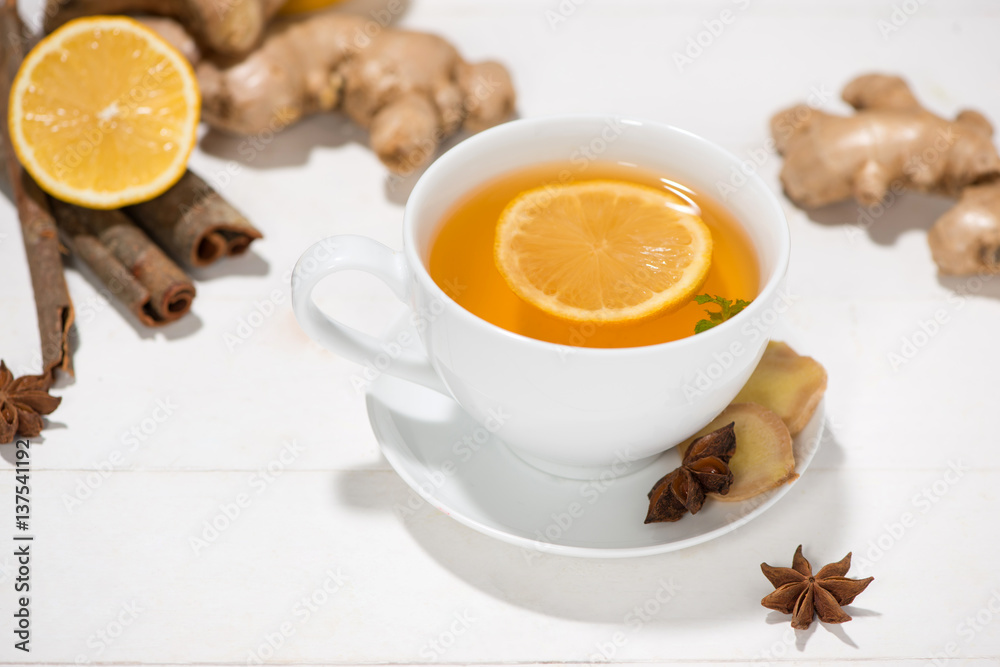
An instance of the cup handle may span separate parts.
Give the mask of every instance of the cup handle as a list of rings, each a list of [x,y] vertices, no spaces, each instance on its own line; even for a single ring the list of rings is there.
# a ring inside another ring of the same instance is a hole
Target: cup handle
[[[336,272],[347,270],[358,270],[366,272],[382,280],[405,305],[410,306],[411,286],[411,272],[404,255],[366,237],[354,235],[342,235],[328,238],[318,242],[305,251],[296,264],[292,279],[292,306],[299,324],[308,335],[328,349],[357,363],[375,365],[380,355],[390,355],[390,363],[381,371],[435,390],[446,395],[450,395],[429,361],[419,337],[412,335],[413,343],[407,347],[401,346],[398,342],[372,336],[345,325],[324,313],[312,299],[313,290],[322,279]],[[400,351],[394,355],[389,352],[397,347]]]

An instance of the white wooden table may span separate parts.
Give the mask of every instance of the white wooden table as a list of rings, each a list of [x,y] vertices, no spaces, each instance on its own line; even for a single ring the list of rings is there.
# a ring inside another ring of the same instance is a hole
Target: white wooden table
[[[528,560],[522,550],[487,538],[418,502],[378,453],[360,395],[348,382],[355,366],[313,346],[299,329],[288,304],[288,272],[306,245],[331,233],[361,233],[398,247],[402,206],[412,181],[395,185],[365,145],[365,136],[334,116],[303,121],[248,158],[239,140],[208,133],[191,161],[201,174],[229,180],[222,190],[267,234],[249,256],[199,273],[194,313],[162,331],[141,330],[74,267],[66,275],[77,311],[76,381],[58,386],[64,402],[32,450],[33,545],[31,654],[14,650],[13,494],[12,449],[1,448],[0,517],[11,517],[0,559],[0,660],[6,663],[291,664],[392,663],[569,663],[596,660],[714,664],[748,661],[850,661],[899,665],[939,656],[941,664],[995,665],[1000,656],[1000,449],[997,445],[1000,282],[938,278],[927,247],[924,231],[949,202],[908,195],[867,228],[857,226],[858,208],[849,203],[809,216],[785,202],[794,242],[789,287],[798,298],[779,335],[829,368],[828,435],[813,466],[789,495],[767,513],[731,535],[681,552],[638,560],[590,561],[543,555]],[[770,113],[813,94],[830,110],[844,110],[838,91],[852,76],[872,69],[903,74],[930,108],[950,115],[969,105],[1000,122],[999,12],[993,2],[834,1],[412,0],[399,23],[448,35],[470,58],[498,57],[514,71],[522,116],[588,111],[632,114],[685,127],[759,163],[759,173],[776,188],[780,158],[762,151]],[[855,551],[853,575],[877,578],[852,608],[854,622],[797,633],[758,602],[771,588],[757,568],[760,561],[786,565],[799,542],[817,566]],[[38,346],[29,278],[13,207],[0,200],[0,352],[12,368],[32,370]],[[331,284],[322,301],[369,331],[386,326],[400,311],[387,289],[367,277],[347,276]],[[727,10],[730,22],[680,71],[674,57]],[[923,342],[901,366],[889,361],[908,342]],[[940,310],[947,319],[930,337],[917,334]],[[252,320],[247,338],[234,347],[225,341]],[[366,13],[381,4],[357,2],[347,5]]]

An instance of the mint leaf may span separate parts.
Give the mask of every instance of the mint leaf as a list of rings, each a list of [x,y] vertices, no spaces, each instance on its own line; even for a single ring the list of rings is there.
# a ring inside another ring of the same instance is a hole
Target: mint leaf
[[[695,327],[695,333],[697,334],[707,330],[715,326],[715,323],[707,320],[700,320]]]
[[[705,309],[708,319],[703,319],[697,322],[695,328],[695,335],[709,329],[727,320],[741,312],[744,308],[750,304],[750,302],[738,298],[735,302],[716,295],[701,294],[694,297],[695,302],[699,304],[711,304],[718,305],[720,310],[716,311]]]

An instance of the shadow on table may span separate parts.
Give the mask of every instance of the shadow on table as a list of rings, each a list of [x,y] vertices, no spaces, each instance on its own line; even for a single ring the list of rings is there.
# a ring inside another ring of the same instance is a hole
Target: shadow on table
[[[384,183],[384,193],[387,200],[398,205],[405,205],[411,193],[417,182],[429,166],[438,158],[457,144],[471,136],[467,130],[461,130],[455,134],[443,140],[436,150],[432,160],[427,164],[423,165],[404,174],[387,173]]]
[[[851,200],[817,209],[804,211],[811,221],[826,226],[841,226],[850,240],[865,234],[875,243],[882,246],[894,245],[901,235],[910,230],[929,231],[937,219],[955,205],[955,200],[946,197],[916,193],[906,193],[899,196],[887,207],[868,209]],[[977,276],[953,276],[938,274],[937,279],[941,286],[961,297],[979,296],[1000,300],[1000,280],[993,280],[991,275]],[[927,270],[937,270],[932,263]]]
[[[368,131],[358,126],[340,112],[310,116],[272,135],[249,137],[232,135],[212,129],[203,137],[200,146],[204,152],[242,167],[258,169],[270,169],[306,165],[314,148],[338,148],[353,144],[362,146],[365,150],[370,151]],[[404,174],[396,175],[387,170],[384,182],[384,194],[387,200],[398,205],[404,205],[417,182],[429,165],[423,165]],[[434,159],[470,136],[469,132],[463,130],[443,140],[435,152]]]
[[[803,211],[812,221],[827,226],[842,226],[848,234],[867,234],[874,243],[885,246],[894,244],[903,233],[909,230],[929,230],[936,220],[955,204],[955,199],[919,193],[905,193],[898,196],[890,195],[889,204],[866,208],[852,200],[815,209]]]
[[[306,165],[313,148],[336,148],[352,144],[368,145],[368,133],[340,113],[327,113],[310,116],[276,132],[268,132],[251,136],[233,135],[211,128],[201,140],[200,147],[205,153],[221,159],[230,161],[240,166],[258,169],[269,169]]]
[[[939,275],[938,282],[942,287],[951,291],[957,296],[953,298],[985,297],[1000,300],[1000,274],[985,274],[981,275],[963,276]]]
[[[269,169],[306,165],[314,148],[338,148],[354,144],[371,151],[369,133],[340,112],[311,115],[275,133],[268,132],[253,136],[234,135],[211,128],[201,140],[200,147],[205,153],[243,167],[258,169]],[[442,140],[429,163],[397,175],[387,171],[384,181],[384,194],[387,200],[398,205],[404,205],[417,182],[431,163],[443,154],[472,135],[468,130],[462,130]],[[508,121],[521,117],[516,111]],[[379,4],[362,0],[357,0],[363,4]],[[201,174],[210,180],[210,175]]]
[[[75,355],[83,343],[79,331],[79,326],[100,318],[107,317],[111,312],[115,312],[119,318],[131,326],[141,339],[150,339],[160,335],[170,341],[185,338],[197,332],[203,325],[203,321],[191,310],[178,320],[162,326],[150,327],[143,324],[134,313],[125,306],[82,261],[70,257],[64,259],[64,266],[72,266],[95,290],[97,296],[86,299],[78,299],[74,302],[75,320],[70,329],[69,339],[71,354]],[[60,374],[60,378],[65,378],[67,374]]]
[[[722,618],[766,620],[768,612],[758,602],[771,588],[755,560],[762,557],[771,563],[788,565],[797,544],[804,543],[812,554],[839,553],[843,548],[843,530],[847,519],[841,514],[846,488],[842,449],[828,423],[819,452],[808,470],[787,496],[755,520],[716,540],[673,553],[633,559],[582,559],[558,556],[497,541],[453,521],[423,502],[400,478],[392,476],[392,489],[372,488],[360,476],[344,473],[337,478],[338,501],[365,510],[395,512],[418,545],[445,569],[487,595],[531,611],[564,619],[621,625],[608,629],[608,638],[618,631],[628,635],[647,625],[661,626],[667,633],[698,627]],[[796,644],[801,651],[815,630],[796,632]],[[846,644],[855,646],[843,627],[833,632]],[[595,636],[595,643],[608,639]]]
[[[253,246],[243,254],[224,258],[207,267],[187,269],[188,273],[198,282],[202,282],[233,277],[259,277],[268,275],[270,266],[264,258],[254,252]]]
[[[452,148],[473,135],[474,134],[464,129],[451,136],[444,139],[438,147],[432,160],[427,164],[406,174],[398,175],[389,173],[385,181],[385,195],[387,200],[400,205],[405,205],[416,183],[430,165],[443,154]],[[516,109],[511,116],[504,122],[509,122],[521,118],[520,114]]]
[[[205,153],[241,166],[259,169],[268,169],[306,165],[314,148],[337,148],[356,143],[369,150],[369,133],[351,121],[341,111],[311,115],[275,132],[265,131],[252,136],[234,135],[211,128],[202,138],[199,145]],[[371,19],[363,28],[369,38],[395,24],[407,14],[412,0],[345,0],[332,11]],[[412,186],[405,188],[404,201]]]
[[[54,421],[46,417],[44,429],[40,435],[27,438],[22,436],[15,437],[15,442],[0,444],[0,458],[10,464],[10,469],[17,470],[17,448],[16,443],[20,440],[28,440],[32,447],[43,444],[46,440],[45,433],[49,431],[56,430],[66,429],[67,425],[64,422]]]

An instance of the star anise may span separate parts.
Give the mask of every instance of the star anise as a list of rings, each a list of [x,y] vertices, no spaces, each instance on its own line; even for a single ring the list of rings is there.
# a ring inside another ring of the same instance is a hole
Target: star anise
[[[767,608],[792,615],[791,626],[797,629],[807,629],[816,615],[824,623],[843,623],[852,619],[840,606],[849,604],[873,581],[873,577],[859,580],[845,577],[851,565],[851,552],[840,561],[825,566],[814,576],[809,563],[803,556],[801,544],[795,552],[791,568],[773,567],[762,562],[761,567],[764,574],[777,589],[761,600],[761,604]]]
[[[16,379],[1,359],[0,361],[0,443],[11,443],[17,435],[32,437],[39,435],[43,425],[42,415],[50,414],[60,405],[61,398],[50,396],[47,391],[48,382],[45,376],[26,375]]]
[[[678,521],[687,511],[695,515],[702,507],[708,492],[727,494],[733,481],[733,475],[728,464],[736,449],[734,422],[693,441],[679,467],[661,478],[649,493],[649,509],[644,523]]]

